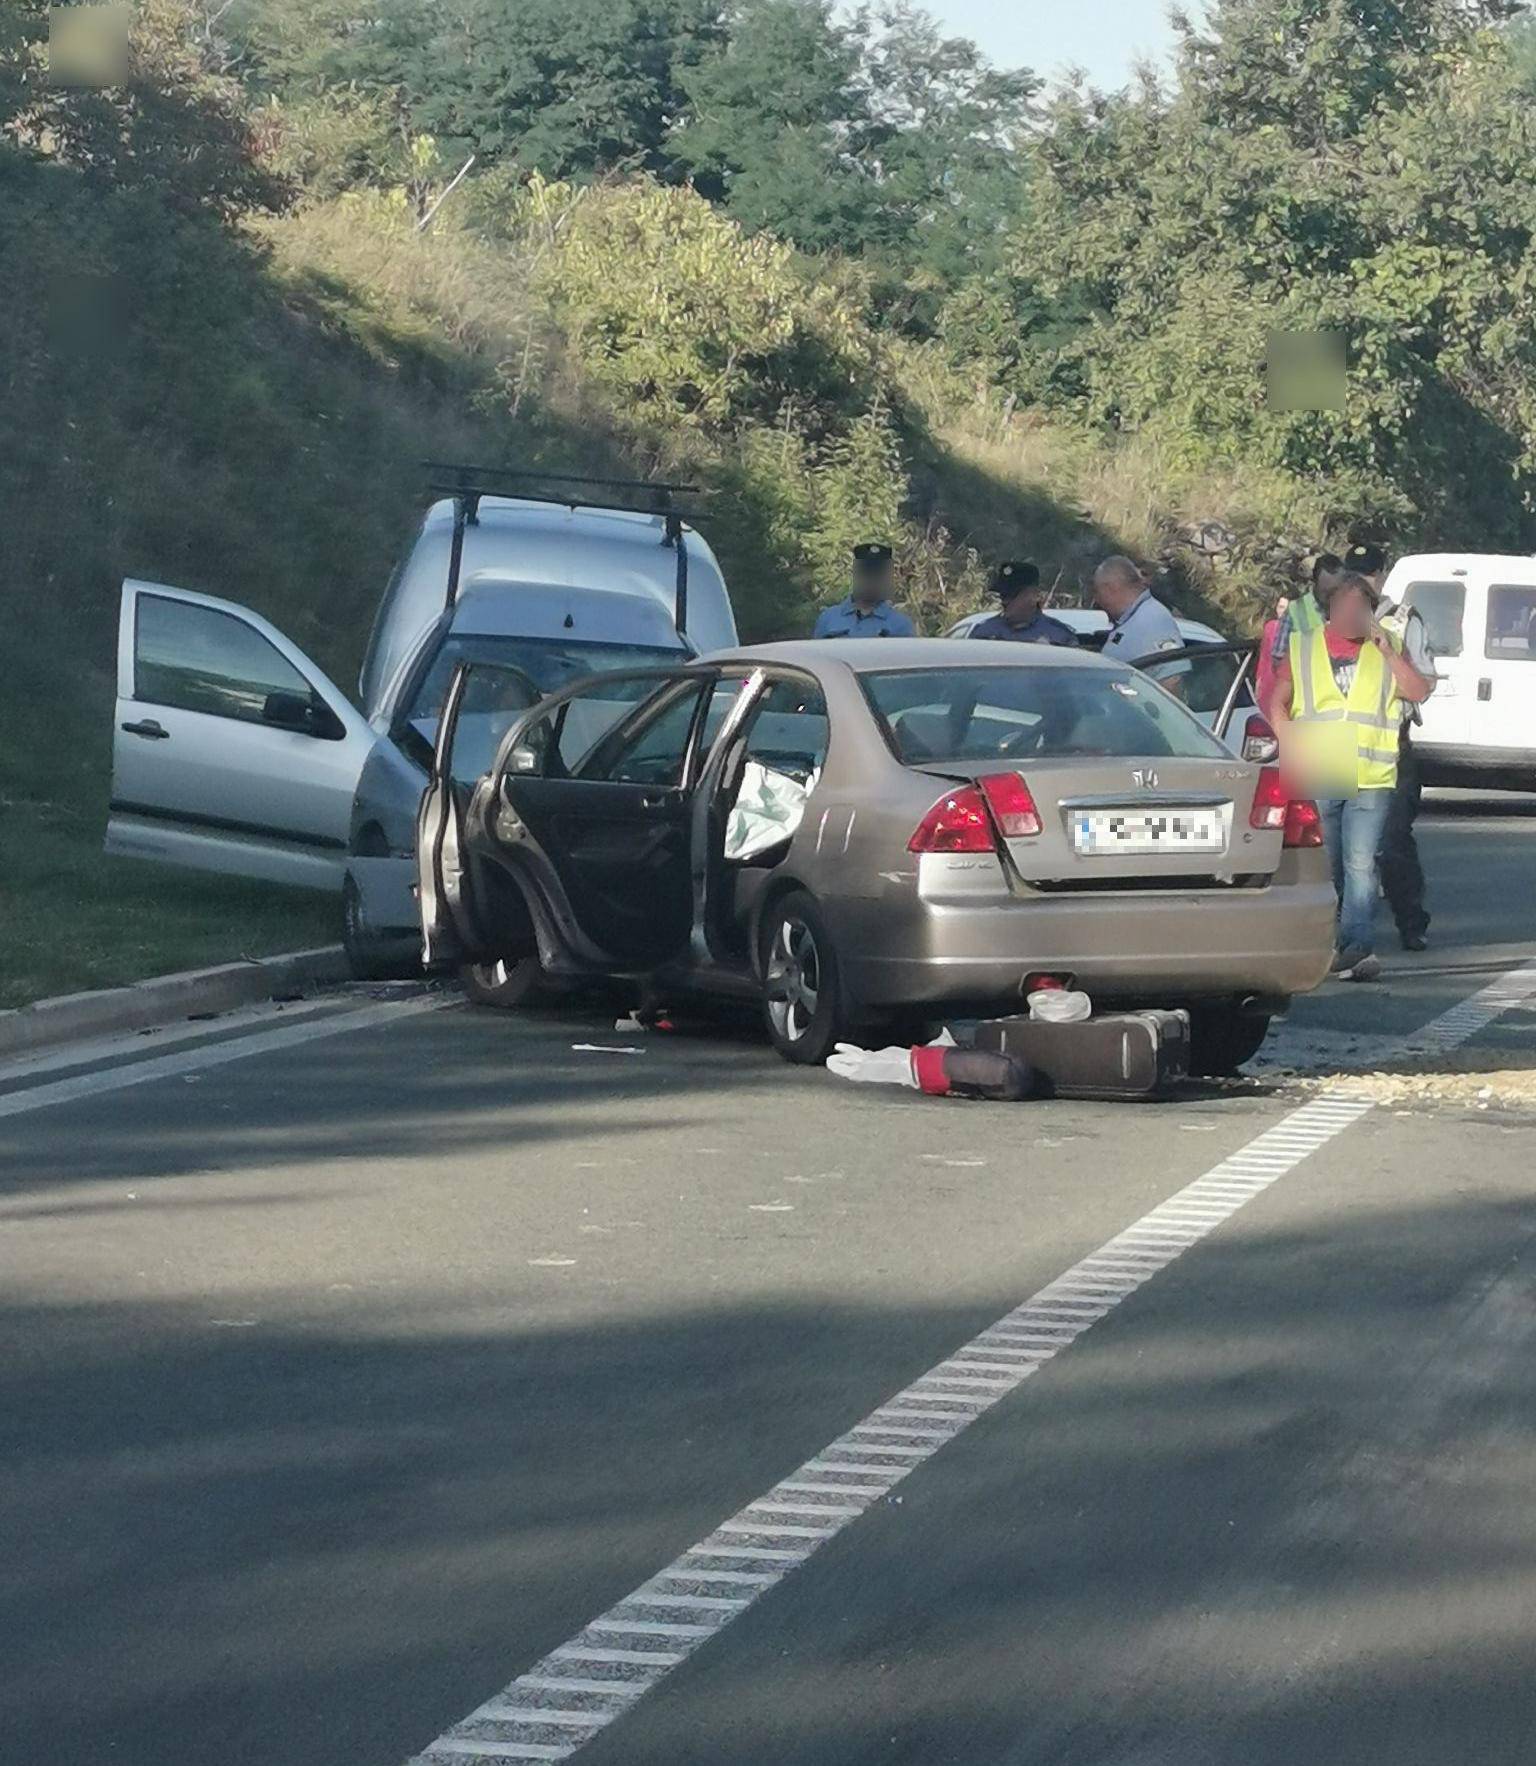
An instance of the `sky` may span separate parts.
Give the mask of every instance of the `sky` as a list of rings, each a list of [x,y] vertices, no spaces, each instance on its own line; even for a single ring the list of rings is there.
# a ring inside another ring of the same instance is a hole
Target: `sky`
[[[1169,0],[924,0],[927,7],[951,33],[973,38],[998,65],[1025,65],[1049,77],[1074,64],[1085,68],[1094,83],[1111,88],[1125,83],[1139,54],[1150,53],[1160,57],[1174,41],[1167,19]]]

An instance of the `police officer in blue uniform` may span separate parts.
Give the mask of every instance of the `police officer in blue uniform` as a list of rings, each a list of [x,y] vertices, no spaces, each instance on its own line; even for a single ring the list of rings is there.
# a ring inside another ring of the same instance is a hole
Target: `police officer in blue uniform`
[[[1045,595],[1038,567],[1029,561],[1009,561],[998,566],[991,587],[1001,603],[1001,612],[974,626],[968,635],[972,638],[1077,647],[1077,637],[1070,627],[1046,614],[1043,609]]]
[[[877,637],[912,637],[916,632],[911,618],[893,606],[890,597],[896,586],[891,547],[885,543],[867,542],[854,547],[851,593],[842,601],[824,610],[817,619],[813,631],[814,638]]]

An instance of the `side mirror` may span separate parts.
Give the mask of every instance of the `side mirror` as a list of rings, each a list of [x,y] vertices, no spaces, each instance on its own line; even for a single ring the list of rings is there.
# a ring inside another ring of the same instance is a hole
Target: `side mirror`
[[[275,691],[268,694],[263,704],[262,715],[264,721],[288,729],[309,733],[312,725],[312,701],[308,695],[289,691]]]
[[[263,721],[288,730],[327,740],[336,740],[345,735],[345,727],[335,712],[316,695],[281,690],[269,693],[263,703],[262,712]]]
[[[506,770],[511,773],[522,775],[536,775],[541,769],[541,756],[535,748],[525,745],[513,746],[508,756]]]

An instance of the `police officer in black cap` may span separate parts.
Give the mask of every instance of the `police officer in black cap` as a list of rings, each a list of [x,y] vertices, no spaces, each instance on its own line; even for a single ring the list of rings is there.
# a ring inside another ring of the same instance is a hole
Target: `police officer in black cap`
[[[1037,565],[1026,561],[1009,561],[998,566],[991,588],[1002,604],[1000,613],[977,624],[968,635],[973,638],[1068,646],[1077,646],[1077,637],[1070,627],[1046,614],[1043,609],[1045,595]]]
[[[890,598],[895,588],[892,547],[881,542],[866,542],[853,547],[852,591],[846,599],[820,613],[813,631],[814,638],[869,637],[911,637],[916,632],[911,618],[893,606]]]

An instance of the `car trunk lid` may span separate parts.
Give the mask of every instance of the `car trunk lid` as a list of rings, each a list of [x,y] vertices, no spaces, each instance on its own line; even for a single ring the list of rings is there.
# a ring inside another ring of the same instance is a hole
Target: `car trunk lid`
[[[1036,758],[1016,768],[996,760],[948,762],[914,769],[939,780],[972,782],[1011,772],[1024,780],[1038,808],[1040,832],[1002,840],[1018,880],[1033,888],[1118,891],[1261,886],[1272,877],[1281,859],[1282,832],[1251,825],[1260,768],[1246,763],[1167,757],[1098,758],[1074,757]]]

